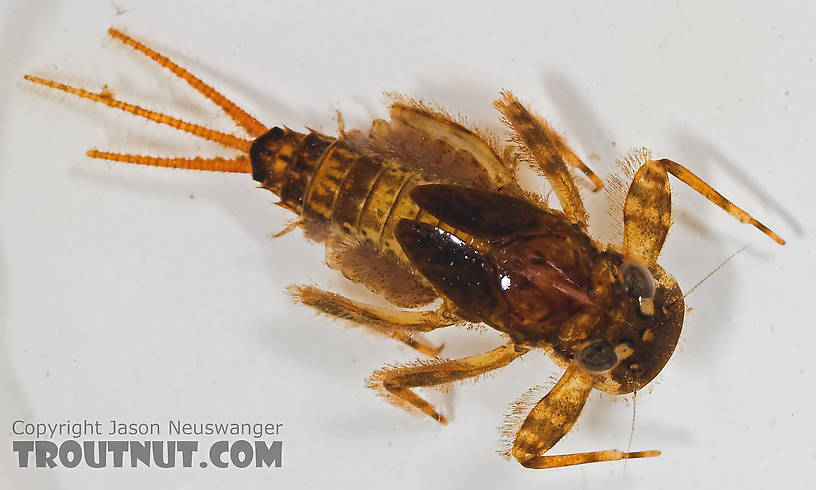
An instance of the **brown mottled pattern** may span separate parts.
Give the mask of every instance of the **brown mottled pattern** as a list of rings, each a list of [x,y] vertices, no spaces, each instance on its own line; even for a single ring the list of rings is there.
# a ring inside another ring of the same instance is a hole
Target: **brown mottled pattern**
[[[315,173],[316,167],[320,161],[321,156],[335,139],[316,132],[312,132],[305,136],[299,146],[294,152],[294,160],[285,170],[281,178],[282,185],[280,195],[281,200],[291,209],[298,213],[302,212],[304,194]]]
[[[284,182],[282,178],[283,175],[291,165],[295,157],[295,154],[302,140],[302,135],[297,133],[288,131],[287,135],[288,142],[280,147],[277,152],[274,162],[269,173],[275,184],[279,190]]]
[[[307,219],[319,220],[325,222],[331,222],[332,215],[339,190],[351,168],[352,164],[360,155],[348,149],[341,140],[330,147],[317,166],[314,177],[305,192],[303,200],[303,216]]]
[[[315,132],[303,136],[288,129],[276,145],[270,143],[265,154],[271,175],[264,184],[267,189],[278,191],[282,198],[281,205],[301,214],[311,225],[330,224],[336,236],[368,243],[401,262],[407,263],[404,253],[394,237],[394,227],[402,218],[417,219],[437,226],[439,220],[420,209],[410,196],[410,190],[433,179],[419,169],[406,169],[402,161],[394,159],[384,161],[374,156],[365,156],[341,140],[334,141],[330,138]],[[446,230],[456,233],[450,226]]]
[[[574,221],[585,223],[587,219],[587,214],[577,188],[567,167],[555,144],[547,134],[548,127],[544,122],[538,119],[520,102],[510,92],[505,92],[502,99],[497,100],[494,105],[502,114],[509,125],[516,133],[514,140],[521,148],[522,153],[547,177],[562,206],[565,213]]]
[[[526,462],[547,451],[571,429],[582,409],[592,388],[592,378],[578,369],[573,367],[567,370],[556,385],[552,389],[531,411],[519,431],[512,449],[513,456],[526,466]]]
[[[286,172],[293,154],[302,141],[305,135],[287,129],[276,128],[255,141],[250,152],[250,157],[253,163],[253,178],[262,183],[263,187],[279,195],[284,182],[281,177]]]
[[[405,169],[395,161],[390,161],[384,167],[379,175],[373,183],[369,194],[363,204],[358,221],[358,228],[363,238],[371,241],[379,246],[383,228],[401,189],[407,182],[413,178],[414,173]]]
[[[373,185],[383,166],[381,162],[365,157],[359,157],[352,163],[344,181],[338,192],[331,218],[332,224],[338,232],[347,233],[352,233],[356,232],[357,223],[364,204],[369,196]]]
[[[638,170],[626,198],[624,206],[624,255],[637,258],[647,264],[654,264],[661,250],[671,224],[671,195],[666,169],[656,161],[650,161]]]

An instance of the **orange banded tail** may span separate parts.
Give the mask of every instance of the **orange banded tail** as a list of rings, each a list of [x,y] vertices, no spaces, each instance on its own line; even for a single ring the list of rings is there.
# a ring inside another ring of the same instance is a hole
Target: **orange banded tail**
[[[252,166],[248,157],[239,157],[232,159],[226,159],[218,157],[212,158],[202,158],[198,157],[188,158],[158,157],[134,154],[126,154],[89,150],[87,156],[94,158],[112,161],[152,166],[182,169],[238,173],[252,173]]]
[[[267,132],[268,128],[213,88],[202,81],[166,57],[115,29],[111,28],[107,32],[116,39],[149,57],[161,66],[166,68],[186,82],[197,91],[212,101],[228,114],[237,124],[247,131],[250,136],[257,137]]]
[[[154,122],[164,124],[204,139],[238,151],[243,154],[234,158],[166,157],[108,152],[93,149],[87,152],[88,156],[112,161],[154,166],[211,171],[252,173],[251,163],[248,155],[254,140],[238,137],[231,134],[218,131],[155,111],[115,99],[108,90],[104,89],[97,93],[65,84],[31,75],[24,75],[25,80],[90,100],[145,118]],[[149,57],[161,66],[168,69],[222,109],[242,128],[254,139],[266,133],[268,129],[253,117],[217,91],[166,57],[114,29],[109,29],[108,33],[118,40]]]
[[[93,93],[86,90],[49,80],[29,75],[24,75],[26,80],[97,102],[122,110],[158,123],[166,124],[177,129],[194,135],[204,139],[218,143],[226,147],[236,149],[247,153],[252,144],[252,140],[243,139],[232,135],[214,130],[135,105],[114,99],[105,89],[99,93]]]

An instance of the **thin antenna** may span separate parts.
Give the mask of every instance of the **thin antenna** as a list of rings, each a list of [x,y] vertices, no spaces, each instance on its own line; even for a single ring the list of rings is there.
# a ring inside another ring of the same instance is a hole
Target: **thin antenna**
[[[719,265],[696,284],[683,296],[683,300],[688,296],[699,286],[705,281],[710,278],[713,274],[720,270],[723,266],[738,254],[742,252],[752,245],[749,243],[732,254],[728,257]]]
[[[624,459],[624,465],[623,474],[625,475],[627,465],[632,444],[635,425],[636,409],[636,398],[637,392],[636,389],[633,393],[633,411],[632,420],[629,439],[626,453],[626,457]]]

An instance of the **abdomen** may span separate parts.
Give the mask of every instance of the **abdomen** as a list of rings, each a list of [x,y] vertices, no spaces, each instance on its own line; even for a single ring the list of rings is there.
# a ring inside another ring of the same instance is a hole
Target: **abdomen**
[[[426,178],[421,169],[405,167],[398,159],[385,159],[380,156],[364,155],[343,139],[335,139],[316,132],[305,134],[281,128],[274,128],[255,142],[250,153],[253,165],[253,178],[280,197],[280,205],[300,215],[307,237],[321,242],[329,239],[354,240],[372,245],[376,249],[407,264],[407,260],[394,236],[394,229],[401,218],[417,219],[450,231],[455,231],[418,207],[410,198],[410,191],[418,185],[440,181]],[[463,240],[468,237],[457,231]]]

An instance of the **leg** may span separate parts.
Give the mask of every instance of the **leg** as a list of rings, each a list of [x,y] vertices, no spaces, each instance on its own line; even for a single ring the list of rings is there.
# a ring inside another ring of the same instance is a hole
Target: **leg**
[[[433,347],[413,336],[418,333],[428,332],[438,328],[452,325],[461,321],[445,304],[436,310],[428,311],[412,311],[390,310],[363,305],[342,296],[310,286],[294,286],[289,289],[296,300],[312,307],[318,311],[327,315],[346,320],[369,329],[370,331],[396,339],[433,358],[441,351],[442,347]]]
[[[273,239],[282,237],[295,230],[295,229],[303,224],[298,220],[296,220],[291,222],[285,227],[280,231],[267,235],[268,237]]]
[[[511,342],[505,345],[488,352],[460,359],[427,363],[422,361],[400,367],[386,368],[376,371],[368,380],[368,386],[378,391],[392,404],[408,410],[416,409],[443,424],[447,423],[446,418],[436,410],[434,406],[415,394],[410,388],[434,386],[474,377],[504,366],[524,353],[528,349],[518,348]]]
[[[397,156],[410,167],[420,168],[432,176],[442,177],[459,184],[491,189],[498,189],[514,185],[514,163],[503,158],[497,144],[489,134],[467,128],[444,111],[413,100],[396,97],[390,108],[391,121],[375,120],[367,139],[372,150],[389,157]]]
[[[579,169],[593,181],[596,191],[603,187],[603,182],[579,159],[558,134],[542,119],[530,113],[528,109],[509,92],[503,92],[501,99],[497,100],[494,104],[501,113],[505,121],[515,132],[514,140],[528,160],[536,166],[550,182],[567,216],[576,221],[586,223],[587,215],[567,164]]]
[[[694,174],[680,164],[667,159],[663,159],[659,161],[666,169],[671,174],[688,185],[702,195],[707,199],[743,223],[751,224],[772,239],[781,245],[785,245],[785,241],[779,236],[739,207],[735,205]]]
[[[627,194],[624,206],[624,235],[623,252],[625,256],[635,258],[648,265],[655,264],[671,225],[671,193],[667,174],[665,168],[656,161],[649,161],[640,167],[636,174]]]
[[[532,410],[517,433],[512,449],[512,455],[524,466],[530,468],[548,468],[575,465],[585,463],[657,456],[660,451],[647,451],[627,453],[617,450],[611,450],[560,455],[543,456],[553,446],[571,429],[581,412],[588,396],[592,389],[592,376],[572,367],[567,370],[559,381],[552,389]]]
[[[666,159],[648,161],[638,170],[628,192],[624,206],[624,254],[641,260],[647,264],[655,263],[662,247],[671,224],[671,194],[668,179],[669,173],[688,185],[741,222],[751,224],[778,243],[784,245],[784,240],[771,230],[720,194],[709,185],[680,164]]]
[[[348,279],[365,286],[374,293],[382,296],[390,303],[402,308],[414,308],[426,305],[435,300],[438,296],[427,281],[422,276],[394,257],[377,250],[373,244],[355,241],[330,240],[327,243],[326,263],[330,268],[338,270]]]

